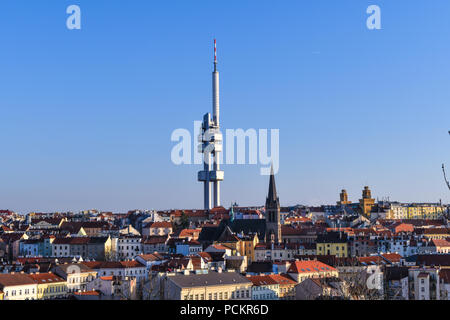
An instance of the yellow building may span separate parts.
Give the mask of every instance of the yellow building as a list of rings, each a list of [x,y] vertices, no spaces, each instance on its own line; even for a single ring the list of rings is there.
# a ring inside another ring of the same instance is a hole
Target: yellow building
[[[233,233],[229,227],[227,227],[222,234],[214,244],[220,244],[232,249],[232,254],[240,253],[239,255],[247,257],[249,263],[255,260],[255,247],[259,242],[257,235],[249,236],[242,236],[238,237],[237,235]]]
[[[387,216],[388,219],[422,219],[437,220],[442,218],[444,211],[444,207],[439,204],[392,204],[388,213]]]
[[[417,210],[415,213],[419,220],[420,219],[429,219],[436,220],[442,218],[442,217],[444,210],[442,206],[438,204],[416,204]]]
[[[318,235],[316,242],[316,249],[317,255],[334,255],[337,257],[349,257],[349,252],[347,235],[342,232],[330,232],[323,235]]]
[[[63,298],[67,296],[67,284],[65,280],[50,272],[51,273],[40,273],[30,274],[29,277],[33,279],[37,284],[37,300],[43,300],[58,299]]]
[[[279,299],[282,300],[295,300],[295,286],[298,284],[292,279],[287,275],[275,274],[274,275],[270,275],[279,285]]]
[[[4,300],[4,295],[3,291],[0,291],[0,301],[3,300]]]
[[[251,300],[252,282],[245,277],[235,272],[210,272],[206,274],[186,274],[168,275],[165,282],[164,299],[169,300]]]
[[[404,204],[391,204],[390,207],[389,211],[387,212],[386,217],[388,219],[399,219],[397,220],[404,219],[408,219],[408,206]]]
[[[241,256],[246,256],[247,258],[248,263],[255,261],[255,247],[259,242],[259,238],[255,235],[253,236],[247,236],[238,238],[240,239],[240,240],[237,245],[238,246],[238,250],[237,250]]]
[[[444,240],[448,238],[450,238],[450,229],[446,228],[425,228],[423,233],[424,237],[428,239],[439,240]]]

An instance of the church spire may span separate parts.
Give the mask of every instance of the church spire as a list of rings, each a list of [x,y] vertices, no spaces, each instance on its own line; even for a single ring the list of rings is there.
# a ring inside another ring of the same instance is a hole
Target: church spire
[[[268,195],[266,201],[265,209],[266,223],[266,241],[274,244],[275,243],[279,244],[282,240],[281,230],[280,215],[280,206],[279,199],[277,194],[274,174],[272,165],[269,186],[269,190]]]
[[[267,202],[270,203],[277,202],[278,200],[278,196],[277,196],[275,180],[273,168],[273,164],[271,167],[271,172],[269,184],[269,189],[268,193]]]

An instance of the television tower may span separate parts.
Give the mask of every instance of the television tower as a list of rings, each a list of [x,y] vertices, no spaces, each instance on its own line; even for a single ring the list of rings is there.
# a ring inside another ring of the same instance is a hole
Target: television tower
[[[219,110],[219,74],[217,68],[217,54],[216,41],[214,38],[214,70],[212,74],[213,113],[212,118],[210,113],[204,114],[199,142],[202,142],[199,146],[199,152],[203,153],[203,160],[204,166],[203,170],[198,172],[198,181],[204,182],[204,209],[208,210],[212,208],[211,193],[213,186],[213,206],[216,207],[220,206],[220,182],[224,180],[224,172],[220,170],[220,154],[222,151],[222,135],[220,131]]]

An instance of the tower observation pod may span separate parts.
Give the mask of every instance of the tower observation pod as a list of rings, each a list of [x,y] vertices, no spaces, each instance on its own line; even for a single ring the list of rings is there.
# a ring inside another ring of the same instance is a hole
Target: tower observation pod
[[[217,69],[217,53],[216,40],[214,40],[214,70],[212,74],[212,81],[213,111],[212,118],[210,112],[204,115],[202,124],[201,133],[199,137],[199,152],[203,154],[203,170],[198,172],[198,181],[203,182],[204,184],[204,209],[208,210],[214,207],[220,206],[220,182],[224,180],[224,172],[220,170],[220,154],[222,151],[222,135],[220,131],[219,89],[219,73]]]

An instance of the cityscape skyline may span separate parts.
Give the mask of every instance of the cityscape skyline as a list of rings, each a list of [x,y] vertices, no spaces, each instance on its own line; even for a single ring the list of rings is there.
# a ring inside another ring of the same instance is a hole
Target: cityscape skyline
[[[24,213],[34,211],[76,211],[92,208],[117,212],[136,209],[202,208],[202,185],[194,179],[200,165],[176,166],[170,162],[170,132],[178,128],[189,128],[211,104],[210,79],[211,38],[220,38],[222,126],[226,128],[280,128],[280,169],[276,177],[282,205],[309,205],[334,204],[341,189],[346,189],[351,199],[359,199],[363,186],[370,185],[375,198],[389,197],[402,202],[449,202],[450,196],[442,176],[441,165],[450,159],[447,119],[450,115],[447,105],[450,97],[445,85],[450,66],[448,59],[450,47],[444,40],[449,21],[444,17],[448,3],[418,4],[379,2],[382,9],[382,30],[368,30],[365,25],[368,1],[328,4],[325,11],[320,4],[288,2],[283,4],[250,1],[242,4],[185,4],[175,1],[176,11],[166,5],[137,2],[139,8],[108,2],[108,14],[102,4],[79,1],[84,18],[81,31],[70,31],[65,28],[65,9],[70,1],[55,5],[18,1],[1,4],[0,23],[3,30],[15,29],[14,33],[5,33],[4,44],[11,49],[0,52],[7,80],[2,81],[0,117],[4,123],[0,142],[4,155],[0,160],[0,179],[5,182],[0,187],[0,207]],[[223,164],[227,177],[222,186],[222,204],[263,205],[267,176],[259,176],[259,166]],[[38,29],[32,27],[37,21],[43,22]]]
[[[142,304],[143,311],[154,305],[168,318],[247,318],[252,317],[275,318],[297,312],[301,304],[334,302],[362,301],[450,301],[450,91],[448,87],[450,45],[448,41],[450,1],[436,0],[431,3],[397,0],[297,1],[244,0],[219,1],[77,0],[41,1],[7,0],[0,3],[0,70],[0,302],[14,301],[70,304],[87,301]]]

